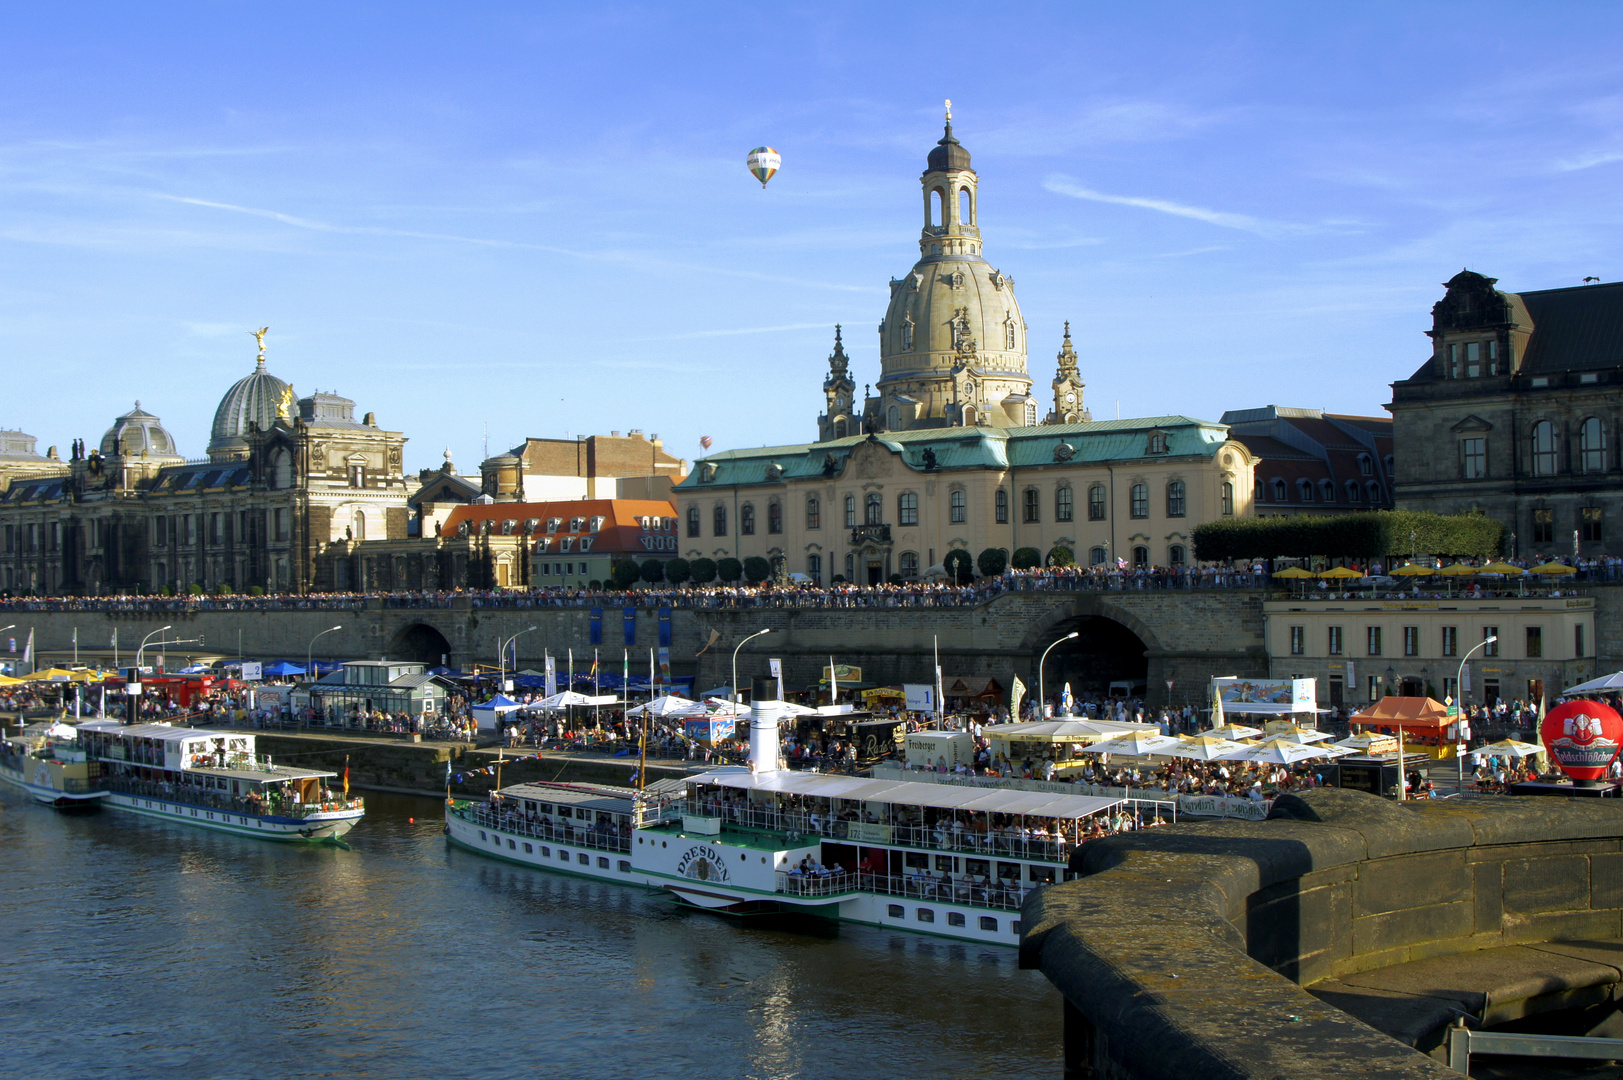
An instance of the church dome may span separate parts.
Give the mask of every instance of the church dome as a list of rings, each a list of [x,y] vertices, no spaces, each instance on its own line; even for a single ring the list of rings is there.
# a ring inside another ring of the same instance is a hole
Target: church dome
[[[950,121],[946,124],[944,136],[929,153],[927,159],[928,171],[971,170],[971,157],[969,152],[954,138]]]
[[[170,458],[181,460],[172,437],[162,425],[159,418],[141,409],[138,400],[133,410],[118,417],[102,438],[99,449],[104,456]]]
[[[208,450],[211,456],[245,451],[250,424],[256,424],[260,430],[268,430],[278,419],[291,420],[294,398],[291,386],[267,372],[262,355],[254,372],[235,383],[223,397],[215,413]]]

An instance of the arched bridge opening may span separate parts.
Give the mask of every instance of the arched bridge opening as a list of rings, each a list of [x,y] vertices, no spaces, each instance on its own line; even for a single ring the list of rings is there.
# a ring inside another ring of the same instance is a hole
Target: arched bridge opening
[[[1068,682],[1076,700],[1102,700],[1110,696],[1145,697],[1148,672],[1147,645],[1133,629],[1109,617],[1098,615],[1081,615],[1064,620],[1049,628],[1044,646],[1074,631],[1078,636],[1073,639],[1060,641],[1049,654],[1043,668],[1044,689],[1050,701],[1056,701]]]
[[[450,664],[452,651],[449,641],[439,630],[425,623],[416,623],[402,629],[394,635],[388,646],[386,655],[392,658],[422,663],[430,667]]]

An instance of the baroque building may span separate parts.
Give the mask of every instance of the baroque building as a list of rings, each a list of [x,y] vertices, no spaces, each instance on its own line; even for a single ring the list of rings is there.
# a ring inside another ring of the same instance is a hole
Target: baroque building
[[[1094,423],[1085,405],[1078,358],[1066,324],[1049,402],[1039,406],[1027,366],[1027,328],[1015,298],[1013,278],[985,261],[979,219],[979,181],[968,152],[953,135],[950,112],[945,134],[929,153],[921,182],[924,205],[918,259],[907,276],[893,280],[880,336],[881,374],[873,392],[858,398],[840,326],[836,329],[815,443],[729,451],[706,456],[673,490],[683,557],[764,557],[782,573],[869,583],[924,577],[952,551],[1035,548],[1041,557],[1064,547],[1082,564],[1176,565],[1189,562],[1192,528],[1204,520],[1252,513],[1255,456],[1222,425],[1175,415]]]
[[[12,478],[0,496],[0,588],[14,592],[98,594],[190,589],[287,592],[318,590],[334,587],[333,544],[353,539],[406,536],[408,488],[402,465],[404,435],[381,429],[370,412],[357,422],[354,401],[327,392],[297,398],[291,386],[267,372],[262,342],[254,371],[230,387],[215,410],[206,458],[186,459],[158,417],[137,406],[117,418],[95,446],[76,439],[63,475]]]
[[[1410,377],[1392,383],[1397,503],[1402,508],[1450,513],[1481,512],[1504,522],[1512,554],[1534,559],[1577,554],[1591,556],[1623,554],[1617,524],[1623,505],[1618,433],[1623,420],[1623,282],[1515,293],[1496,290],[1496,280],[1464,269],[1445,284],[1445,296],[1433,306],[1430,356]]]

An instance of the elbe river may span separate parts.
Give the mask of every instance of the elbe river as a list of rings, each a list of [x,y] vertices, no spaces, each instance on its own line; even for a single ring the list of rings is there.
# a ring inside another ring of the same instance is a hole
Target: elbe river
[[[1060,1069],[1060,997],[1039,973],[1017,970],[1015,951],[845,924],[815,932],[751,927],[677,907],[658,893],[507,865],[448,847],[436,799],[368,794],[366,819],[346,838],[350,849],[278,845],[108,812],[66,817],[7,788],[0,792],[0,893],[4,930],[0,959],[0,1064],[18,1080],[96,1077],[245,1078],[675,1077],[679,1078],[1058,1077]]]

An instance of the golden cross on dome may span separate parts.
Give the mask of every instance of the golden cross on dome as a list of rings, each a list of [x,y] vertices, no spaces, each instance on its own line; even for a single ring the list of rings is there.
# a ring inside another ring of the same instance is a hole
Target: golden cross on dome
[[[949,124],[952,118],[951,109],[951,99],[945,99],[946,115],[946,120]]]

